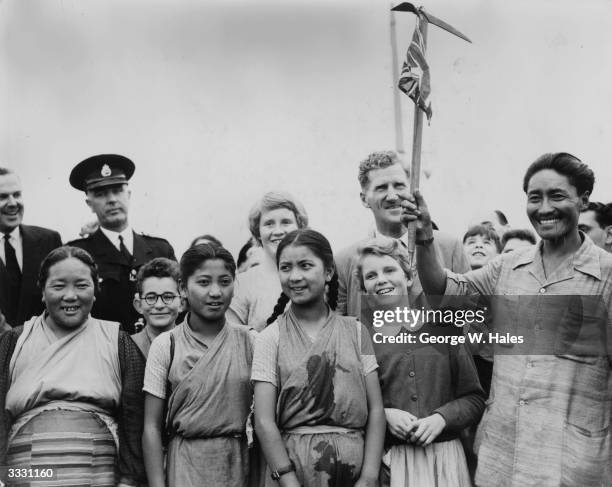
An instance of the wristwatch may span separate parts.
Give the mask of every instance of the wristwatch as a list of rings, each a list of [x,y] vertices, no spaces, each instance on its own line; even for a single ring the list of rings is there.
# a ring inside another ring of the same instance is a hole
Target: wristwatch
[[[295,466],[291,459],[289,465],[287,465],[281,468],[276,469],[271,472],[271,478],[276,481],[280,480],[280,477],[290,472],[295,472]]]
[[[430,237],[425,239],[419,240],[420,239],[415,240],[416,245],[428,245],[434,242],[434,238],[432,234]]]

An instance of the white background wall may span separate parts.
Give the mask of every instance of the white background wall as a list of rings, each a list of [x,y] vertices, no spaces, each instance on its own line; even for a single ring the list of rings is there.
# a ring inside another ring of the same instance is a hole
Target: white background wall
[[[380,0],[248,0],[0,0],[0,164],[15,168],[22,177],[26,201],[26,222],[58,229],[65,240],[76,237],[80,226],[92,217],[80,193],[68,186],[68,173],[79,160],[97,153],[114,152],[130,156],[138,166],[132,182],[132,226],[137,230],[168,238],[180,254],[195,234],[213,233],[235,252],[248,237],[247,210],[263,192],[276,188],[288,190],[301,199],[310,213],[312,227],[326,233],[336,250],[363,235],[372,224],[371,215],[359,204],[356,171],[359,160],[373,150],[394,148],[391,59],[389,35],[389,4]],[[565,150],[577,155],[597,172],[595,199],[611,201],[612,74],[612,4],[604,0],[479,0],[429,0],[426,8],[473,38],[472,46],[431,26],[428,51],[432,74],[434,117],[424,136],[423,162],[433,175],[422,183],[436,221],[444,229],[460,236],[479,208],[502,208],[515,226],[526,226],[521,179],[526,166],[543,152]],[[397,15],[400,59],[411,36],[415,18],[409,14]],[[410,150],[412,106],[404,101],[406,144]]]

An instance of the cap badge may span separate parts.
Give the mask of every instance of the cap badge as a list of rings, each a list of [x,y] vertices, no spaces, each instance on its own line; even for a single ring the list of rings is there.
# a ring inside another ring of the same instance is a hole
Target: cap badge
[[[112,172],[112,171],[108,164],[104,164],[102,168],[100,173],[102,177],[107,177],[111,176]]]

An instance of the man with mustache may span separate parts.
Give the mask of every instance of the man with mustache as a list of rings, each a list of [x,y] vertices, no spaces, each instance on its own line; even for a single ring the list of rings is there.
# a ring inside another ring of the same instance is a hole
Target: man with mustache
[[[402,165],[397,153],[390,151],[373,152],[360,163],[358,178],[361,188],[360,196],[363,206],[371,211],[374,217],[376,228],[373,233],[366,238],[346,248],[339,253],[336,259],[339,281],[339,291],[337,311],[342,314],[360,318],[361,310],[361,286],[357,277],[356,268],[358,261],[358,248],[373,237],[384,236],[396,239],[405,247],[407,246],[407,227],[401,219],[402,211],[401,202],[410,196],[409,176]],[[461,242],[457,239],[441,232],[436,231],[435,249],[442,266],[457,272],[466,272],[469,267]],[[417,277],[410,290],[411,297],[416,299],[422,296],[422,289]],[[411,300],[416,306],[416,300]]]
[[[90,157],[75,166],[70,175],[70,184],[75,188],[85,192],[87,204],[96,215],[99,228],[87,237],[70,242],[69,244],[84,249],[92,255],[99,269],[100,281],[100,290],[92,311],[93,317],[120,322],[122,328],[129,333],[135,333],[135,324],[139,316],[132,306],[132,301],[136,292],[136,278],[138,270],[143,264],[157,257],[165,257],[176,261],[173,249],[169,242],[163,239],[135,233],[129,225],[128,217],[130,197],[131,193],[128,187],[128,182],[135,170],[135,164],[126,157],[114,154],[103,154]]]
[[[43,259],[49,252],[62,245],[59,233],[50,229],[22,224],[24,206],[21,182],[17,175],[7,168],[0,167],[0,237],[1,241],[0,246],[0,316],[4,315],[6,322],[13,327],[21,325],[32,317],[40,314],[43,309],[40,290],[37,285],[38,269]]]

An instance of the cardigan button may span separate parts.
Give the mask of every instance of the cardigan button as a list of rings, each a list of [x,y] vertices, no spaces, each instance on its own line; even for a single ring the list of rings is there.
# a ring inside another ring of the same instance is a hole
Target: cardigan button
[[[415,376],[415,372],[414,371],[410,371],[409,374],[410,377],[414,377]]]

